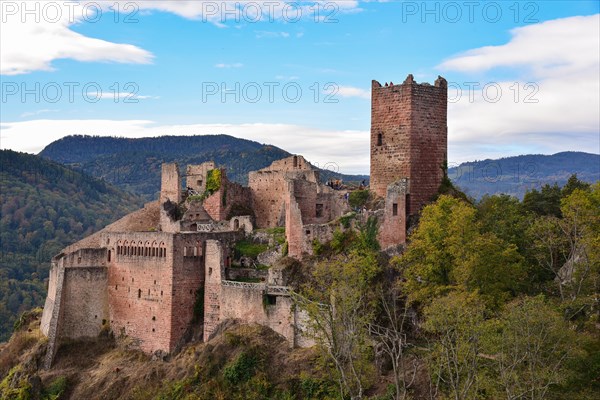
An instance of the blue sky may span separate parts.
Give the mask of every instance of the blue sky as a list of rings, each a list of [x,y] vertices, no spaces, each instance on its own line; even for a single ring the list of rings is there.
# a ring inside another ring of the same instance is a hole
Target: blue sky
[[[371,80],[400,83],[412,72],[418,82],[433,82],[439,74],[451,82],[449,112],[449,159],[451,163],[527,153],[552,153],[571,149],[599,153],[600,34],[599,1],[475,1],[471,2],[353,1],[291,2],[247,1],[237,2],[209,1],[81,2],[76,6],[57,1],[30,2],[28,15],[20,2],[2,0],[0,79],[2,83],[0,146],[35,153],[64,134],[93,134],[138,137],[165,134],[229,134],[276,145],[304,156],[316,164],[334,163],[347,173],[368,173]],[[95,12],[95,4],[101,4],[102,13]]]

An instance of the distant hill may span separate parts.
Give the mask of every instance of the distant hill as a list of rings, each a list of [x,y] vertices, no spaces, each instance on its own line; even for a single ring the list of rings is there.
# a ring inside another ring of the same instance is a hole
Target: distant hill
[[[581,152],[562,152],[552,155],[524,155],[493,160],[489,159],[464,163],[448,170],[449,176],[454,183],[470,196],[479,199],[485,194],[506,193],[522,199],[527,190],[540,187],[546,183],[551,184],[558,183],[559,187],[565,184],[570,175],[576,174],[580,180],[592,183],[600,179],[600,155]]]
[[[183,167],[189,164],[197,164],[207,161],[214,161],[220,166],[226,167],[229,179],[247,185],[248,173],[268,166],[274,161],[290,156],[291,154],[277,147],[226,135],[204,135],[202,136],[168,136],[134,139],[112,137],[68,136],[50,144],[39,154],[43,157],[53,160],[83,171],[92,176],[103,179],[133,193],[142,195],[149,200],[155,198],[160,188],[160,170],[162,162],[176,162]],[[332,176],[339,177],[347,181],[352,180],[359,181],[369,177],[332,174],[328,170],[321,174],[322,179],[327,179]]]
[[[42,305],[46,295],[45,282],[47,278],[50,259],[64,247],[90,234],[143,205],[141,198],[116,188],[104,182],[38,156],[1,149],[0,157],[0,343],[9,337],[15,317],[24,311]]]

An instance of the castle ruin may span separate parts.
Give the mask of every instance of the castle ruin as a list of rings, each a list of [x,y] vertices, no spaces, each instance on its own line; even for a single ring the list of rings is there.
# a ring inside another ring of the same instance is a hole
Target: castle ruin
[[[345,229],[339,218],[351,212],[347,199],[348,189],[335,189],[321,182],[319,171],[301,156],[294,155],[274,162],[269,167],[250,173],[248,187],[229,181],[225,170],[211,162],[188,166],[183,175],[176,164],[163,164],[159,199],[126,216],[96,233],[66,248],[52,259],[48,291],[41,324],[42,332],[50,339],[45,366],[50,367],[61,338],[96,337],[104,331],[128,338],[133,346],[147,353],[172,353],[194,335],[194,331],[200,332],[199,340],[208,340],[221,322],[231,319],[268,326],[286,338],[290,346],[305,346],[313,344],[302,332],[306,317],[292,304],[291,290],[279,270],[258,271],[233,265],[236,261],[235,244],[263,230],[285,227],[286,256],[298,259],[313,253],[313,243],[330,241],[336,229]],[[383,209],[369,211],[379,219],[379,240],[383,249],[401,246],[406,242],[406,221],[435,196],[443,177],[447,151],[447,84],[440,76],[433,85],[415,83],[411,74],[402,85],[372,83],[371,162],[370,190],[383,200]],[[285,255],[280,247],[266,251],[278,258]]]

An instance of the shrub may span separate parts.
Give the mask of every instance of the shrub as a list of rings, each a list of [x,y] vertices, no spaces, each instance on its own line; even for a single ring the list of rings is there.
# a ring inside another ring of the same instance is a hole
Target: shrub
[[[214,169],[207,172],[206,191],[208,194],[212,194],[219,190],[221,186],[221,170],[219,169]]]
[[[236,385],[247,381],[254,376],[258,361],[256,356],[248,352],[244,351],[233,361],[224,368],[223,372],[223,376],[226,382],[231,385]]]
[[[359,208],[364,206],[367,202],[369,198],[370,192],[367,190],[357,190],[350,193],[348,201],[349,201],[349,205],[354,208]]]
[[[67,377],[61,376],[52,381],[45,391],[45,399],[52,400],[59,399],[66,390],[68,385]]]

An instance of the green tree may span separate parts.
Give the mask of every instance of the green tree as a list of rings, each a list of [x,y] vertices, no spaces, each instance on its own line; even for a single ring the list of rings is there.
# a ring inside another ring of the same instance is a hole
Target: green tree
[[[561,197],[563,198],[567,197],[573,193],[577,189],[585,191],[589,191],[591,184],[582,181],[577,178],[577,174],[572,174],[569,178],[567,182],[561,190]]]
[[[561,194],[561,190],[556,183],[553,185],[545,184],[540,191],[534,189],[526,193],[523,200],[523,206],[526,211],[539,215],[544,215],[560,217],[561,215],[560,206]]]
[[[551,388],[567,381],[570,373],[567,360],[577,353],[577,340],[574,332],[570,330],[559,313],[543,300],[543,296],[526,297],[507,304],[499,319],[488,322],[490,334],[485,336],[485,352],[492,355],[491,367],[493,384],[498,386],[499,390],[496,394],[509,400],[524,399],[532,400],[546,399]]]
[[[441,399],[476,399],[479,387],[481,339],[484,310],[477,296],[473,294],[463,293],[450,293],[449,295],[437,298],[425,308],[424,313],[425,320],[423,327],[433,341],[431,352],[428,362],[432,382],[433,394],[439,394]]]
[[[368,329],[368,324],[374,320],[375,296],[372,290],[373,281],[380,271],[375,253],[352,251],[348,254],[342,254],[317,264],[314,271],[312,283],[304,288],[303,294],[295,296],[297,305],[308,314],[308,334],[312,336],[334,367],[334,372],[342,393],[353,399],[362,399],[375,373],[372,361],[372,352]]]
[[[525,232],[528,226],[529,218],[527,218],[520,202],[517,198],[504,194],[488,196],[484,195],[477,205],[477,218],[483,232],[490,232],[506,242],[517,245],[520,251],[526,248]]]
[[[436,203],[425,207],[418,227],[410,238],[410,243],[404,255],[394,261],[403,270],[405,279],[403,284],[410,302],[428,304],[436,297],[446,294],[452,290],[466,290],[481,293],[488,306],[495,307],[519,291],[525,272],[522,256],[518,252],[516,246],[508,244],[491,233],[480,233],[476,219],[476,209],[465,202],[446,196],[441,196]]]

